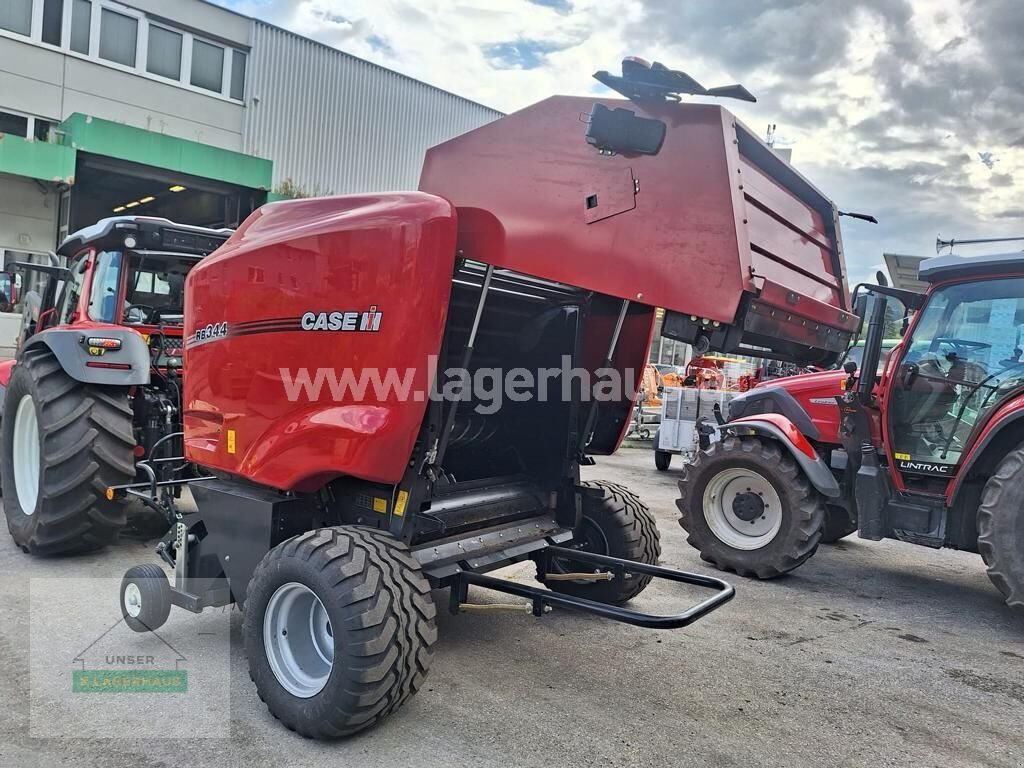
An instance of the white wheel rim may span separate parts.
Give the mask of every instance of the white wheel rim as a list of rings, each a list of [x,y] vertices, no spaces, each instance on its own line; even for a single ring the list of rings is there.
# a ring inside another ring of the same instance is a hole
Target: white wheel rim
[[[39,432],[35,406],[31,395],[23,395],[16,410],[13,434],[13,454],[12,458],[17,496],[23,513],[30,516],[35,512],[38,496],[40,480],[40,449]]]
[[[286,691],[299,698],[312,698],[326,686],[333,667],[335,645],[331,625],[324,606],[314,592],[304,585],[296,582],[289,582],[278,588],[272,596],[265,611],[263,624],[264,646],[268,662],[277,680]]]
[[[140,615],[142,608],[142,598],[140,588],[134,583],[129,583],[126,588],[123,597],[125,610],[130,617],[136,618]]]
[[[711,479],[705,489],[703,497],[703,506],[705,519],[714,535],[721,541],[732,548],[742,550],[755,550],[765,547],[774,540],[782,525],[782,506],[780,498],[773,485],[759,473],[745,468],[732,468],[720,472]],[[763,504],[760,514],[751,517],[750,510],[751,505]]]

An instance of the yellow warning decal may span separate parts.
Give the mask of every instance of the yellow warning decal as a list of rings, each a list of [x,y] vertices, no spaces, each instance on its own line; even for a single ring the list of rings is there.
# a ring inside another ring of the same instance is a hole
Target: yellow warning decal
[[[399,517],[404,516],[405,511],[409,495],[407,491],[401,489],[398,494],[394,509],[394,514]]]
[[[377,497],[373,497],[372,505],[373,507],[373,511],[377,513],[387,513],[387,501],[385,498]]]
[[[911,455],[904,453],[894,453],[894,458],[898,460],[908,461],[911,460]]]
[[[228,429],[227,432],[227,450],[228,454],[236,454],[236,435],[235,430]]]

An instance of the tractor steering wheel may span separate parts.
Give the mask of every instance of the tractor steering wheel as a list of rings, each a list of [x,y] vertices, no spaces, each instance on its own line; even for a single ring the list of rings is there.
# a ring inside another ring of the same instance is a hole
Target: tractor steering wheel
[[[146,322],[153,312],[155,308],[151,305],[139,304],[130,304],[124,311],[124,322],[138,324]]]
[[[952,347],[955,352],[985,349],[991,348],[991,344],[989,343],[950,337],[937,337],[933,340],[937,344],[946,344]]]

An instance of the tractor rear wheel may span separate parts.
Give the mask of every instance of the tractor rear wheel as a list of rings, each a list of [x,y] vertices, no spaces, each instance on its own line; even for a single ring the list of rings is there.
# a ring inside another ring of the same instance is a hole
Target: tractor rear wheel
[[[564,546],[587,552],[632,560],[656,566],[661,553],[659,533],[653,516],[647,506],[634,494],[623,486],[603,481],[587,481],[582,485],[595,491],[582,495],[582,518],[574,533],[574,541]],[[637,596],[651,582],[651,575],[627,574],[625,579],[602,581],[548,581],[547,586],[553,591],[606,603],[621,604]],[[552,573],[588,573],[603,570],[586,563],[557,558],[552,561]]]
[[[773,578],[795,569],[813,555],[821,538],[825,515],[825,506],[821,495],[813,488],[789,454],[776,441],[754,438],[728,437],[698,452],[692,463],[684,468],[684,478],[679,484],[681,498],[676,502],[681,514],[680,524],[688,533],[688,543],[700,551],[702,559],[722,569],[762,579]]]
[[[243,633],[251,677],[270,712],[287,727],[308,738],[328,739],[348,736],[376,724],[416,693],[427,673],[437,632],[429,584],[405,544],[380,530],[347,525],[310,531],[285,541],[269,552],[257,567],[247,589]]]
[[[53,355],[46,348],[28,350],[14,368],[5,396],[3,422],[0,426],[0,474],[5,491],[4,509],[11,535],[22,550],[35,555],[69,554],[97,549],[115,541],[127,518],[124,506],[105,497],[107,487],[131,482],[135,478],[133,419],[127,388],[83,384],[69,377]]]
[[[977,515],[978,536],[978,548],[986,565],[989,578],[1002,594],[1010,607],[1019,610],[1024,609],[1024,447],[1010,452],[1000,463],[985,485]]]

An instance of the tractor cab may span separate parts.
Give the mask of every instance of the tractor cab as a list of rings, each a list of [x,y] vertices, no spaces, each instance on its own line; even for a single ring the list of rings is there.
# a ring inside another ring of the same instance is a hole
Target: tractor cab
[[[138,332],[149,347],[154,364],[159,368],[180,367],[182,352],[181,339],[184,321],[184,282],[189,270],[203,257],[221,245],[230,234],[230,230],[212,230],[173,223],[164,219],[141,217],[116,217],[103,220],[68,237],[57,250],[68,266],[25,264],[20,266],[47,274],[42,294],[34,301],[23,328],[21,342],[44,330],[69,326],[86,327],[108,325],[126,326]]]
[[[945,255],[922,262],[918,278],[929,286],[924,294],[893,288],[884,283],[857,286],[853,302],[866,322],[865,336],[843,362],[843,370],[799,376],[756,388],[730,402],[729,421],[717,426],[721,439],[698,454],[681,484],[681,523],[706,560],[741,573],[767,579],[792,570],[812,555],[819,542],[831,542],[857,531],[864,539],[890,538],[935,548],[948,547],[981,553],[993,582],[1011,605],[1024,605],[1024,528],[1020,524],[1020,501],[1024,490],[1024,362],[1024,252],[979,256]]]

